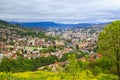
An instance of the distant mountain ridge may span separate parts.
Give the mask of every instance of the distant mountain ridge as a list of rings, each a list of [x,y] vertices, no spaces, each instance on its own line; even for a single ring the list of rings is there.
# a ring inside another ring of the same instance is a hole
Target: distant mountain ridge
[[[105,25],[110,23],[101,23],[97,24],[91,23],[86,23],[72,24],[66,24],[51,22],[9,22],[12,24],[20,24],[21,26],[33,28],[67,28],[80,27],[86,27],[84,28],[89,27],[91,27],[97,25],[98,25],[98,28],[100,24],[100,26]]]

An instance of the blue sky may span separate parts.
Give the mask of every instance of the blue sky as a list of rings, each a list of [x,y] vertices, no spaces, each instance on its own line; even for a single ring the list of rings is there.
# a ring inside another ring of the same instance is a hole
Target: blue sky
[[[10,21],[28,22],[32,22],[32,21],[36,22],[41,21],[52,21],[62,23],[77,23],[88,22],[92,23],[107,22],[120,19],[120,0],[0,0],[0,19]]]

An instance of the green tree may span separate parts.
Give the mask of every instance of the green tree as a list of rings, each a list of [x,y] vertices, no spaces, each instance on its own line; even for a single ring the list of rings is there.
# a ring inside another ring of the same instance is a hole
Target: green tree
[[[12,68],[11,64],[11,60],[9,60],[9,59],[4,57],[1,62],[0,65],[0,71],[10,72],[11,66]]]
[[[76,80],[77,76],[78,77],[80,69],[78,62],[76,58],[76,55],[74,54],[70,55],[68,55],[68,65],[66,67],[66,71],[68,75],[72,76],[72,80]]]
[[[99,43],[98,41],[99,51],[101,53],[103,53],[103,55],[110,59],[111,59],[112,62],[113,60],[116,65],[118,77],[119,79],[117,80],[120,80],[120,20],[117,21],[115,21],[110,24],[104,28],[104,29],[99,35],[99,39],[98,37]]]
[[[76,49],[79,50],[79,46],[80,45],[76,44]]]

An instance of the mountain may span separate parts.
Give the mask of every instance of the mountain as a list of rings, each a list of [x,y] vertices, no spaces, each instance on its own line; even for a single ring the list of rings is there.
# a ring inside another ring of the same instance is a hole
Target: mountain
[[[53,22],[29,22],[27,23],[20,23],[20,25],[25,26],[37,26],[46,27],[50,27],[51,26],[52,27],[57,26],[59,25]]]
[[[16,23],[12,24],[8,23],[7,21],[0,20],[0,40],[3,40],[4,42],[4,39],[3,35],[6,36],[5,39],[8,40],[9,40],[10,37],[10,40],[16,40],[18,38],[23,38],[27,36],[28,37],[32,37],[30,36],[35,37],[43,38],[47,37],[44,35],[44,31],[39,29],[40,30],[36,29],[27,28],[17,25],[19,24],[15,25],[14,24]]]
[[[2,20],[0,20],[0,24],[2,27],[2,25],[6,26],[11,25],[9,26],[13,25],[7,22]]]
[[[60,26],[56,23],[52,22],[9,22],[13,24],[18,24],[25,27],[55,27]]]
[[[66,24],[51,22],[11,22],[9,23],[16,24],[20,24],[21,26],[33,28],[42,28],[40,29],[44,28],[42,29],[51,28],[73,28],[78,27],[76,28],[80,27],[79,28],[94,27],[94,26],[99,27],[107,24],[109,23],[101,23],[97,24],[91,23],[86,23],[72,24]]]

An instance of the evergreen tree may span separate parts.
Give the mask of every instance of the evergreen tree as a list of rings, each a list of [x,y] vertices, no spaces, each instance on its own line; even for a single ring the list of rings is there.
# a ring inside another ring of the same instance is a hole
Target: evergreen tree
[[[120,20],[118,21],[112,22],[112,23],[105,27],[103,31],[100,33],[99,38],[99,43],[98,44],[99,48],[99,52],[102,53],[103,53],[103,55],[110,59],[112,60],[110,61],[114,61],[115,64],[117,69],[117,73],[119,78],[118,80],[120,80]]]

